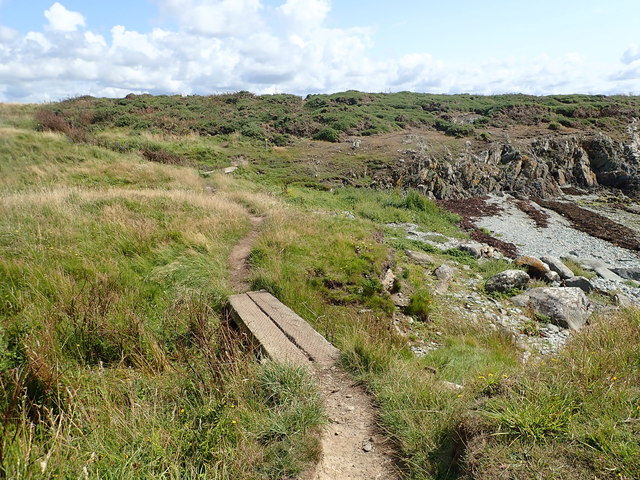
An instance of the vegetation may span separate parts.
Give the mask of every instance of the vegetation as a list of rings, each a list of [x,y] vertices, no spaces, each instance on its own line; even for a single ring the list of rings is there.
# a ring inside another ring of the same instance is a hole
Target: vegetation
[[[638,477],[637,380],[638,312],[625,312],[607,329],[604,322],[577,337],[570,349],[548,363],[520,368],[520,350],[511,335],[458,315],[465,299],[451,295],[436,295],[429,267],[445,262],[459,265],[457,276],[465,281],[485,279],[508,267],[506,261],[479,261],[455,248],[444,252],[407,238],[399,224],[411,223],[435,236],[465,236],[458,228],[459,217],[441,209],[417,191],[367,189],[372,169],[389,160],[377,152],[340,151],[319,166],[303,156],[305,148],[347,138],[419,126],[452,136],[475,135],[477,128],[528,123],[573,122],[614,129],[625,115],[639,115],[640,102],[634,97],[564,96],[551,97],[341,93],[300,98],[289,95],[256,96],[243,92],[209,97],[130,96],[120,100],[83,97],[41,107],[0,106],[0,448],[0,475],[9,478],[293,478],[319,457],[318,430],[326,419],[311,376],[291,366],[255,362],[255,354],[228,325],[223,305],[230,294],[228,259],[232,247],[249,232],[251,214],[266,217],[250,256],[252,288],[268,290],[310,322],[342,351],[341,363],[373,394],[383,427],[396,446],[407,478],[525,478],[538,468],[548,478],[572,463],[585,478]],[[395,304],[379,280],[390,265],[398,276],[393,289],[410,299],[405,313],[421,321],[394,323]],[[406,249],[428,252],[434,262],[426,267],[408,258]],[[409,350],[413,344],[440,346],[419,358]],[[239,166],[234,175],[223,175],[221,167]]]
[[[594,471],[605,477],[631,479],[640,476],[640,448],[638,424],[640,420],[640,341],[640,316],[637,311],[628,311],[611,318],[602,318],[570,344],[568,348],[533,371],[529,370],[504,384],[499,394],[483,400],[462,428],[469,447],[463,463],[474,478],[530,478],[533,471],[538,478],[593,478]]]

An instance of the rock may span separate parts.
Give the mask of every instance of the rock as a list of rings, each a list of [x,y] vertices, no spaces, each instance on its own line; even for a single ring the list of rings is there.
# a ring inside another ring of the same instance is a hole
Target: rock
[[[444,263],[434,271],[435,276],[442,282],[447,284],[453,281],[455,273],[455,269],[445,264]]]
[[[539,288],[534,288],[512,298],[512,302],[519,306],[532,308],[535,313],[548,317],[551,322],[564,328],[569,328],[573,330],[578,330],[584,325],[592,310],[592,304],[580,288],[572,287],[543,287]]]
[[[435,276],[439,279],[439,283],[435,289],[436,293],[442,294],[448,290],[449,285],[453,280],[455,274],[455,270],[451,267],[445,264],[443,264],[434,271]]]
[[[561,281],[561,277],[557,272],[550,270],[543,275],[544,279],[552,283],[558,283]]]
[[[396,277],[391,269],[392,268],[388,268],[381,282],[383,286],[386,291],[391,291],[393,288]]]
[[[633,302],[625,295],[620,293],[618,293],[613,296],[614,303],[618,306],[622,308],[626,308],[634,306]]]
[[[482,249],[481,245],[471,244],[463,244],[458,247],[459,249],[460,250],[470,255],[475,258],[481,258],[482,256]]]
[[[408,306],[410,299],[408,296],[404,295],[400,292],[391,295],[391,298],[394,304],[395,305],[399,307],[404,307]]]
[[[236,166],[230,166],[232,167],[227,167],[224,169],[224,173],[226,174],[230,174],[236,171],[239,168]]]
[[[585,292],[588,293],[594,290],[595,288],[587,278],[580,276],[576,276],[565,280],[565,287],[572,287],[579,288]]]
[[[431,256],[422,252],[414,251],[410,250],[406,250],[405,252],[409,259],[410,259],[417,263],[422,264],[432,264],[437,261]]]
[[[373,446],[371,442],[369,441],[368,441],[364,443],[362,448],[364,452],[370,452],[373,450]]]
[[[546,255],[548,256],[543,256],[539,259],[548,265],[551,270],[559,274],[561,279],[565,279],[572,278],[574,275],[572,271],[557,257]]]
[[[544,277],[546,273],[550,271],[549,266],[540,260],[534,257],[528,256],[522,256],[515,258],[514,264],[526,267],[529,274],[534,277]]]
[[[623,281],[623,279],[615,273],[605,267],[597,267],[593,269],[598,275],[599,276],[604,279],[610,281]]]
[[[493,276],[486,281],[485,288],[486,292],[507,292],[516,288],[524,288],[530,279],[529,275],[525,272],[521,270],[507,270]]]
[[[636,268],[612,268],[611,271],[621,277],[629,280],[640,281],[640,269]]]
[[[450,390],[455,391],[463,390],[464,386],[459,384],[447,381],[441,381],[442,385]]]

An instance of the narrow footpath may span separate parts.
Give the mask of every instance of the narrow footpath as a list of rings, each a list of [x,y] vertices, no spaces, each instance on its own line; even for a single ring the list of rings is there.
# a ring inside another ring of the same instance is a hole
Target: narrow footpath
[[[400,477],[394,461],[393,450],[381,432],[376,421],[376,410],[370,397],[363,388],[355,383],[352,377],[335,366],[316,365],[311,372],[324,399],[328,423],[322,432],[321,444],[322,448],[322,457],[318,464],[299,478],[303,480],[323,480],[350,479],[357,480],[392,480]],[[252,246],[258,236],[264,217],[251,217],[252,229],[232,250],[229,261],[232,287],[237,293],[246,293],[250,288],[249,282],[250,272],[248,261]]]

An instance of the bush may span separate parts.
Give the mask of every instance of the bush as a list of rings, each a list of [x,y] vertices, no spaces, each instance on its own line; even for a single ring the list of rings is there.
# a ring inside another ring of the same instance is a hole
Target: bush
[[[416,318],[421,321],[428,321],[433,305],[433,298],[430,292],[425,289],[419,289],[410,298],[409,305],[405,308],[405,313]]]
[[[329,127],[321,130],[313,136],[313,139],[318,140],[326,141],[336,143],[340,141],[340,133],[336,130]]]

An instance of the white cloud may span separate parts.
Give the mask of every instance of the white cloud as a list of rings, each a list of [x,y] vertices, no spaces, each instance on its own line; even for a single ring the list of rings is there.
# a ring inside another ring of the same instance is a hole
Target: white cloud
[[[636,44],[632,44],[622,55],[622,62],[628,65],[635,61],[640,59],[640,45]]]
[[[177,30],[157,29],[143,33],[115,25],[105,37],[85,27],[84,17],[56,3],[45,13],[50,22],[43,30],[23,35],[0,25],[0,101],[45,101],[87,94],[97,96],[123,96],[130,92],[205,94],[244,90],[260,93],[284,92],[302,94],[355,89],[369,91],[407,90],[438,93],[493,93],[516,92],[536,94],[565,93],[610,93],[638,91],[640,75],[640,47],[631,45],[621,56],[621,60],[596,65],[578,52],[561,55],[541,55],[535,58],[491,58],[460,64],[423,52],[386,59],[374,57],[371,30],[367,28],[329,28],[326,23],[330,7],[329,0],[281,0],[280,6],[266,7],[258,0],[154,0],[178,25]]]
[[[170,16],[178,21],[181,27],[190,32],[201,35],[220,36],[241,36],[249,34],[263,27],[259,12],[263,8],[260,0],[156,0],[163,11]]]
[[[330,2],[326,0],[288,0],[283,4],[278,9],[288,22],[290,28],[295,31],[312,29],[316,28],[322,24],[327,16],[331,8]]]
[[[69,32],[76,31],[79,26],[85,26],[85,21],[84,16],[80,13],[67,10],[64,6],[57,2],[44,12],[44,14],[49,23],[47,27],[52,30],[56,31]]]

